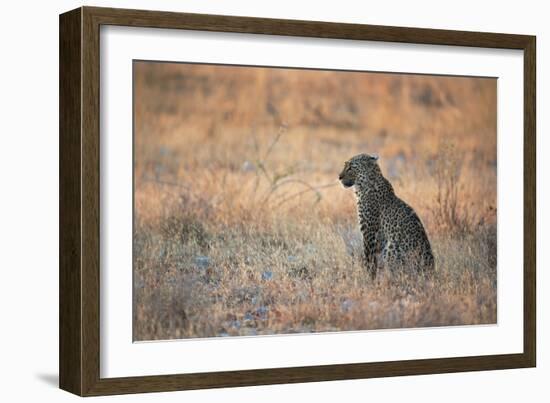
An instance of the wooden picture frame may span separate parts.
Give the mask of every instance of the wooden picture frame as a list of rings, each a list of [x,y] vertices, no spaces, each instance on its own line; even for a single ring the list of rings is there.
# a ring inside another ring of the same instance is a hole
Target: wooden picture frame
[[[534,36],[366,25],[193,14],[83,7],[60,15],[60,338],[59,351],[61,388],[81,396],[101,395],[320,381],[532,367],[536,366],[536,149],[535,145],[536,81],[536,42]],[[523,353],[497,355],[283,368],[116,378],[100,378],[99,256],[100,234],[99,110],[100,30],[101,25],[111,25],[309,37],[507,49],[518,49],[524,51],[524,260]]]

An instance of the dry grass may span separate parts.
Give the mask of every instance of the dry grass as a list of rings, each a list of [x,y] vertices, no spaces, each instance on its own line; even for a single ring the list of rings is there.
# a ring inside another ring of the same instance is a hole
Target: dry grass
[[[483,79],[144,63],[135,64],[135,143],[134,334],[136,340],[454,325],[496,323],[496,81]],[[345,160],[360,152],[379,153],[381,167],[396,189],[396,193],[414,207],[425,224],[435,252],[437,274],[428,280],[405,271],[399,275],[383,273],[372,283],[361,265],[361,236],[357,229],[354,192],[342,188],[336,180]]]

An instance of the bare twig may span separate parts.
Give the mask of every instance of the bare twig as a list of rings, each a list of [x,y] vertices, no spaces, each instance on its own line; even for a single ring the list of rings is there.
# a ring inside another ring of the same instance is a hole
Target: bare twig
[[[157,183],[158,184],[170,186],[183,188],[189,191],[191,191],[191,187],[187,185],[181,183],[163,180],[155,178],[145,177],[145,176],[141,178],[142,181],[147,182]]]
[[[286,132],[287,127],[284,124],[280,126],[276,136],[268,148],[265,154],[263,159],[266,160],[273,149],[280,139],[282,135]]]
[[[317,203],[321,198],[321,194],[319,190],[338,185],[337,181],[332,183],[326,184],[314,187],[306,183],[304,183],[308,188],[299,192],[290,195],[277,203],[274,207],[276,209],[283,205],[285,203],[291,200],[304,194],[312,191],[316,193],[317,197]]]

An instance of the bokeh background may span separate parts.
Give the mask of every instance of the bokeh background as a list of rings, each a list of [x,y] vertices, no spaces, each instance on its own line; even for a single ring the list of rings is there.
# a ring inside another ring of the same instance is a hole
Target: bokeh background
[[[134,62],[134,189],[134,340],[140,340],[458,325],[496,323],[496,78],[480,78],[143,62]],[[354,193],[338,184],[337,177],[347,159],[360,152],[379,154],[381,168],[399,196],[417,211],[427,230],[436,257],[437,275],[430,280],[405,272],[397,276],[382,272],[374,282],[367,277],[361,264],[362,242],[358,228]]]

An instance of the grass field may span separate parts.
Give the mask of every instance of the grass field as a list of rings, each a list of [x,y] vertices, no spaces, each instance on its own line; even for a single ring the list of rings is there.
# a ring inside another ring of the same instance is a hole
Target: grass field
[[[135,93],[134,340],[293,333],[496,323],[496,80],[492,79],[297,70],[138,62],[134,66]],[[377,153],[382,171],[393,185],[397,194],[415,209],[426,227],[436,258],[436,275],[428,279],[406,272],[392,275],[383,272],[372,282],[361,264],[362,245],[353,190],[342,188],[337,179],[345,161],[360,152]]]

